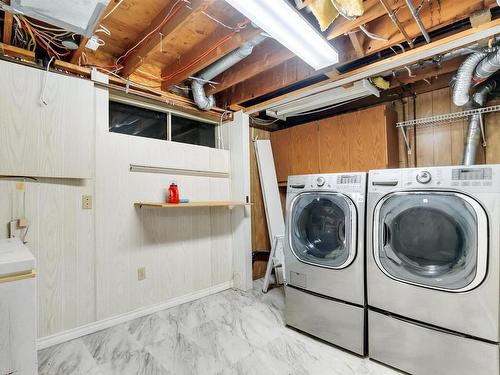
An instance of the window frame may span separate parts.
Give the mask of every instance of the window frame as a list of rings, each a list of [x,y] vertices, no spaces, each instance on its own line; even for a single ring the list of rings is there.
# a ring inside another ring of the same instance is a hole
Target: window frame
[[[205,123],[210,124],[214,127],[215,145],[214,149],[221,149],[221,126],[220,122],[185,113],[159,105],[110,93],[109,96],[109,102],[113,102],[144,109],[164,113],[167,115],[166,128],[167,139],[164,141],[186,144],[186,145],[213,148],[209,146],[202,146],[194,144],[172,141],[172,115]],[[162,140],[163,139],[149,138],[150,139]]]

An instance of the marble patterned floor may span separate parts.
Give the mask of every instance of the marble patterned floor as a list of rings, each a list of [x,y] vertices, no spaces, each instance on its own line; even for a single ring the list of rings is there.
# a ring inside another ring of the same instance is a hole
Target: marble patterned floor
[[[252,291],[245,292],[229,290],[122,324],[39,352],[39,375],[210,375],[248,374],[283,375],[297,374],[368,375],[393,375],[399,373],[384,366],[348,353],[288,328],[284,325],[284,297],[282,288],[271,289],[266,295],[261,292],[261,281],[256,281]]]

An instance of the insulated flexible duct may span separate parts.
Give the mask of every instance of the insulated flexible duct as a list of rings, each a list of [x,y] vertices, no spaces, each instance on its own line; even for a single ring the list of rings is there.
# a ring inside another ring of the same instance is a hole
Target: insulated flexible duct
[[[496,71],[500,69],[500,50],[497,50],[491,53],[478,64],[475,70],[473,80],[476,82],[481,82],[493,75]]]
[[[258,35],[246,42],[239,48],[228,54],[202,71],[198,76],[194,78],[191,87],[194,101],[199,108],[206,111],[211,110],[215,105],[215,99],[213,95],[207,96],[204,89],[206,82],[211,80],[251,54],[254,47],[264,40],[267,37],[263,35]]]
[[[479,144],[480,144],[482,115],[480,113],[472,116],[469,122],[466,139],[463,162],[464,165],[474,165],[476,161],[476,155]],[[492,80],[479,86],[476,93],[474,95],[471,105],[471,109],[475,107],[483,107],[486,102],[488,96],[496,87],[496,82]]]
[[[453,90],[453,101],[456,106],[462,106],[468,103],[470,98],[469,93],[472,82],[472,78],[474,70],[479,62],[485,58],[489,54],[485,51],[480,51],[471,55],[463,62],[458,71],[456,77],[455,84]]]

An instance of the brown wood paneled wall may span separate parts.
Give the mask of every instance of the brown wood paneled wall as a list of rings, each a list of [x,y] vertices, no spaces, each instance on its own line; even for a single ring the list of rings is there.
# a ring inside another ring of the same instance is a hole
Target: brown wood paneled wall
[[[405,143],[400,132],[399,136],[399,167],[415,167],[455,165],[461,165],[468,122],[466,119],[449,123],[442,123],[431,126],[418,127],[415,131],[411,128],[407,129],[410,142],[410,150],[407,154]],[[418,95],[414,98],[406,98],[391,103],[398,115],[398,121],[412,120],[415,112],[418,119],[419,118],[454,112],[458,112],[462,109],[457,107],[452,102],[450,88],[442,89]],[[477,155],[477,163],[500,163],[500,113],[492,113],[484,115],[484,121],[486,130],[487,144],[486,149],[480,148]],[[491,102],[486,105],[496,104]]]
[[[342,172],[351,171],[367,171],[371,169],[393,167],[398,167],[398,145],[397,132],[395,128],[396,114],[391,108],[385,105],[381,105],[316,121],[271,133],[271,138],[278,180],[280,182],[286,182],[289,175]]]
[[[272,139],[273,150],[301,147],[302,157],[290,158],[288,153],[274,152],[275,163],[285,166],[277,170],[279,181],[286,181],[287,176],[304,168],[308,169],[317,167],[322,172],[327,173],[333,169],[337,171],[348,171],[351,167],[350,160],[356,160],[360,157],[375,157],[381,150],[372,150],[363,143],[367,136],[375,138],[383,136],[384,128],[364,127],[354,124],[377,123],[377,113],[370,108],[357,112],[358,121],[352,122],[352,113],[335,116],[335,123],[331,118],[313,122],[303,127],[303,131],[294,135],[291,129],[279,130],[280,136],[276,138],[276,132],[272,133],[263,130],[251,129],[251,139]],[[408,128],[408,135],[411,147],[408,153],[401,133],[387,132],[390,136],[398,136],[398,142],[388,140],[388,144],[398,146],[400,150],[389,150],[387,153],[400,159],[390,163],[405,167],[416,167],[450,165],[458,165],[462,164],[465,137],[468,123],[466,119],[454,122],[419,128],[414,131]],[[389,115],[395,117],[386,121],[393,126],[395,122],[413,119],[415,113],[417,118],[461,111],[452,103],[449,87],[411,97],[386,103],[395,112],[387,111]],[[252,250],[270,249],[266,220],[253,144],[251,144],[251,168],[252,210]],[[492,113],[484,116],[487,145],[486,149],[479,148],[478,163],[500,163],[500,113]],[[321,150],[322,157],[318,160],[311,148],[305,147],[316,127],[320,133],[316,140],[311,141]],[[359,134],[364,133],[365,137],[357,137],[353,147],[346,147],[348,136],[347,127],[354,127]],[[265,262],[257,260],[254,264],[254,278],[262,277],[265,271]],[[279,189],[284,199],[286,186]],[[499,104],[500,100],[488,102],[488,105]],[[308,157],[307,165],[302,165],[303,160]],[[353,152],[359,155],[351,158]]]

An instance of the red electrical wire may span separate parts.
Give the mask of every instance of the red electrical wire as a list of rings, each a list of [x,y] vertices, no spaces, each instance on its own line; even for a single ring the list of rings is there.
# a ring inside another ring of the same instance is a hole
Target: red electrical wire
[[[206,50],[206,51],[186,65],[173,73],[172,73],[167,76],[162,76],[162,81],[166,81],[170,79],[178,74],[182,73],[193,66],[211,53],[227,41],[229,40],[242,29],[248,25],[250,21],[248,20],[238,24],[235,30],[218,41],[211,47]]]
[[[171,18],[177,14],[180,9],[181,9],[183,5],[179,0],[169,12],[167,15],[157,27],[149,33],[139,42],[125,53],[117,59],[117,64],[121,59],[126,59],[131,52],[138,48],[141,44],[147,40],[151,39],[152,36],[168,22]]]

